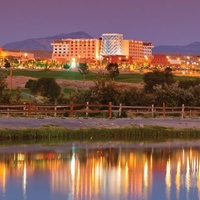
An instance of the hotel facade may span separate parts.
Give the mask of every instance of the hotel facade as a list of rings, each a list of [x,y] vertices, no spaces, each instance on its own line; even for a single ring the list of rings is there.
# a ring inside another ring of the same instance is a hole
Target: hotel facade
[[[125,58],[129,63],[134,62],[143,61],[146,59],[152,58],[152,50],[153,46],[151,42],[147,42],[134,40],[124,40],[123,34],[111,33],[102,34],[101,39],[88,39],[84,38],[76,39],[70,39],[54,40],[51,45],[53,46],[52,60],[63,62],[67,62],[71,61],[92,63],[98,61],[105,59],[109,60],[109,62],[112,62],[120,60],[120,63]]]
[[[83,38],[85,39],[69,39],[55,40],[52,42],[53,48],[53,50],[52,59],[57,61],[61,61],[61,62],[74,60],[79,61],[91,62],[97,59],[99,59],[100,55],[100,44],[98,39],[87,39]]]

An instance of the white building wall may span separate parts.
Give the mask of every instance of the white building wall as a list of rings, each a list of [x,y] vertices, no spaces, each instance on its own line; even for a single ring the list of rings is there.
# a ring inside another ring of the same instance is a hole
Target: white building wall
[[[101,54],[102,56],[115,55],[122,55],[123,49],[123,35],[121,34],[116,34],[110,33],[112,34],[102,34],[102,39],[101,50]]]

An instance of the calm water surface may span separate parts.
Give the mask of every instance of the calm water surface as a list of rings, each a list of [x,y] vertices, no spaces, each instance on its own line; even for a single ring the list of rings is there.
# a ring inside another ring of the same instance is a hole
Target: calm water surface
[[[0,199],[5,200],[101,200],[177,200],[193,200],[200,199],[200,145],[194,145],[186,143],[182,143],[175,145],[173,143],[155,144],[146,145],[142,144],[112,143],[73,143],[57,146],[43,147],[37,146],[0,148]]]

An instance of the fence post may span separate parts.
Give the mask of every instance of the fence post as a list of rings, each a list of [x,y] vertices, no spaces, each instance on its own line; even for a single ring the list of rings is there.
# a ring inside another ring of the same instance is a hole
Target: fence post
[[[28,117],[32,116],[31,115],[31,102],[29,102],[28,107]]]
[[[9,108],[7,108],[7,117],[10,117]]]
[[[89,102],[86,102],[86,117],[88,117],[88,112],[87,112],[89,109]]]
[[[120,102],[119,109],[119,117],[121,117],[122,111],[122,104]]]
[[[55,111],[54,114],[55,119],[57,115],[57,106],[55,102],[54,111]]]
[[[74,102],[72,101],[70,101],[70,117],[73,117],[74,115]]]
[[[23,115],[26,116],[26,103],[24,101],[23,106]]]
[[[152,117],[154,117],[154,104],[152,104]]]
[[[108,112],[109,116],[109,119],[112,119],[112,102],[109,102],[109,108]]]
[[[163,103],[163,118],[167,117],[166,116],[166,110],[165,103]]]
[[[184,104],[182,104],[181,119],[185,118],[184,117]]]

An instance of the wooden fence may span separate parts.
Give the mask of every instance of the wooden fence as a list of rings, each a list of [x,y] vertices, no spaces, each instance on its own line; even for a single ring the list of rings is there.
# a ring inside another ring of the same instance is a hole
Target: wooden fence
[[[154,105],[150,106],[125,106],[121,104],[119,105],[113,105],[111,101],[106,105],[96,105],[87,103],[85,104],[74,104],[74,102],[70,102],[70,104],[60,104],[56,105],[52,104],[34,104],[30,103],[22,104],[0,104],[0,116],[23,116],[28,117],[41,116],[45,117],[46,116],[51,116],[55,117],[64,116],[74,117],[79,116],[85,117],[96,116],[100,115],[104,117],[110,118],[117,117],[124,117],[125,115],[133,117],[135,116],[162,117],[164,118],[168,116],[174,116],[183,118],[187,116],[191,117],[200,115],[200,107],[185,106],[184,104],[180,107],[166,107],[165,104],[159,107]]]

